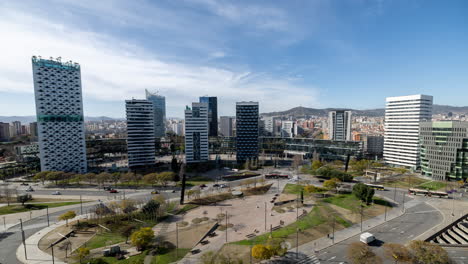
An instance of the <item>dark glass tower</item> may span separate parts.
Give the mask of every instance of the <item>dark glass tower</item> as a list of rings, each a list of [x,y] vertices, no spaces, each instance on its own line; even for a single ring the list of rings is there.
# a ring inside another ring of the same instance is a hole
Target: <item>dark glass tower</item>
[[[258,146],[259,130],[259,106],[258,102],[237,102],[236,105],[236,138],[237,160],[238,163],[243,163],[248,160],[257,160],[259,150]]]
[[[199,98],[199,102],[202,103],[207,103],[208,105],[208,112],[209,132],[209,136],[218,136],[218,124],[217,103],[217,97],[214,97],[204,96]]]

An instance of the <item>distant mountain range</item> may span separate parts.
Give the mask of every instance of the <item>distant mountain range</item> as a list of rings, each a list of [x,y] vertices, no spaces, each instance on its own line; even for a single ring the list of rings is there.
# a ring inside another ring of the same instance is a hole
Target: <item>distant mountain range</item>
[[[362,116],[371,116],[373,117],[384,116],[385,112],[384,108],[371,109],[363,110],[350,109],[338,108],[328,108],[322,109],[302,107],[295,107],[285,111],[272,112],[268,113],[262,113],[261,116],[291,116],[295,117],[310,116],[327,116],[329,111],[336,110],[349,110],[353,111],[353,115]],[[459,107],[455,106],[441,105],[433,105],[433,114],[446,114],[451,112],[455,114],[468,114],[468,106]]]
[[[20,121],[20,122],[25,124],[33,122],[36,122],[36,116],[0,116],[0,122],[3,122],[10,123],[14,121]],[[114,120],[118,121],[119,120],[126,120],[123,118],[115,118],[103,116],[95,117],[85,116],[85,121],[100,121],[104,120],[105,121]]]

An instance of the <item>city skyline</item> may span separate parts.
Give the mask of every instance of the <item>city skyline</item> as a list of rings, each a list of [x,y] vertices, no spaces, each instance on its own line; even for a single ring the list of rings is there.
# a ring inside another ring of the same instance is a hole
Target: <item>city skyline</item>
[[[465,54],[456,52],[468,43],[463,24],[463,15],[468,7],[462,0],[445,3],[433,1],[407,3],[402,1],[347,1],[340,5],[318,1],[297,3],[286,6],[280,3],[199,1],[191,0],[174,5],[164,2],[157,6],[144,1],[136,5],[118,1],[111,6],[107,1],[97,5],[59,1],[50,6],[31,1],[13,2],[0,6],[0,14],[7,19],[0,21],[0,33],[11,41],[1,44],[7,52],[0,68],[0,115],[33,115],[34,101],[29,61],[32,54],[57,57],[79,61],[83,67],[83,96],[85,116],[124,117],[124,99],[139,96],[144,89],[157,90],[167,98],[167,116],[182,117],[184,105],[205,94],[219,97],[219,115],[234,115],[236,101],[255,100],[261,103],[263,112],[300,106],[319,108],[340,106],[356,109],[383,108],[386,97],[408,94],[433,94],[436,104],[465,105],[463,96],[453,96],[466,90],[467,79],[462,70],[468,61]],[[149,11],[166,18],[164,22],[144,19]],[[193,24],[209,30],[201,31],[186,26]],[[66,20],[49,14],[66,13]],[[175,14],[186,13],[183,19]],[[67,34],[70,38],[62,39],[62,34]]]

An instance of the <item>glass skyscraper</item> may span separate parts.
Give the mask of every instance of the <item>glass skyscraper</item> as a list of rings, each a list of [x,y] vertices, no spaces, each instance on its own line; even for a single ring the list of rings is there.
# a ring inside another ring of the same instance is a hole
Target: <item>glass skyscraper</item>
[[[259,102],[236,102],[236,133],[237,163],[243,163],[249,160],[258,160],[259,146]]]
[[[217,103],[217,97],[214,97],[204,96],[199,98],[200,103],[207,103],[208,105],[208,111],[209,131],[209,136],[217,136],[218,134],[218,124]]]
[[[147,90],[145,90],[146,95],[146,99],[152,102],[154,110],[154,131],[155,137],[156,137],[160,138],[165,136],[166,110],[166,106],[165,97],[157,94],[158,93],[152,93]]]

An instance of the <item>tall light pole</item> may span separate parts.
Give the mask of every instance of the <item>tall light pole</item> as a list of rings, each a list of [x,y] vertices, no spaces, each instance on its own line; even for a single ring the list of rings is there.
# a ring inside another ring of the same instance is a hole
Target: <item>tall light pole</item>
[[[264,222],[265,226],[265,231],[267,231],[267,202],[264,202],[265,208],[264,216],[265,224]]]

